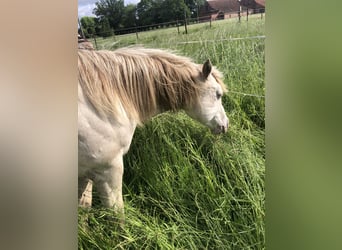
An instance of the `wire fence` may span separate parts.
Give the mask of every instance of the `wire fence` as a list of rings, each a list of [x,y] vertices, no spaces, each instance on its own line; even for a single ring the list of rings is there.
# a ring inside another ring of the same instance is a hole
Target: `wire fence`
[[[135,26],[117,29],[113,31],[113,36],[118,36],[130,34],[135,33],[139,40],[139,33],[152,30],[163,29],[174,27],[176,27],[178,34],[181,32],[180,27],[184,27],[184,31],[187,35],[187,26],[189,25],[201,23],[208,23],[211,28],[213,22],[221,20],[226,19],[236,18],[240,23],[243,18],[247,21],[251,15],[260,17],[260,19],[263,19],[265,15],[265,8],[261,9],[253,9],[252,12],[247,9],[243,9],[242,11],[222,12],[214,13],[210,15],[201,16],[193,18],[187,18],[175,20],[167,22],[157,23],[146,25]],[[87,34],[88,38],[96,39],[98,37],[104,37],[108,36],[108,31],[104,32],[97,32],[93,34]],[[81,33],[83,33],[82,26],[79,22]]]
[[[261,95],[246,93],[235,91],[231,90],[228,91],[230,95],[231,93],[245,96],[248,96],[260,98],[265,98],[265,96]]]
[[[174,44],[187,44],[204,43],[212,43],[226,41],[232,41],[243,40],[260,39],[264,39],[265,37],[265,35],[262,35],[258,36],[242,37],[238,37],[232,38],[232,37],[224,39],[213,40],[209,40],[193,41],[178,42]]]
[[[115,31],[115,34],[120,35],[128,33],[132,33],[164,28],[177,27],[178,29],[178,33],[180,33],[179,27],[184,26],[185,30],[185,33],[187,33],[187,29],[186,25],[201,23],[209,23],[210,27],[212,24],[212,22],[221,20],[225,19],[236,18],[241,22],[241,17],[246,17],[247,22],[249,16],[259,14],[261,19],[263,18],[264,14],[264,9],[255,9],[252,13],[247,9],[240,11],[224,12],[220,12],[209,15],[201,16],[193,18],[189,18],[181,19],[176,20],[167,22],[148,25],[119,29]],[[218,14],[221,13],[221,15]]]

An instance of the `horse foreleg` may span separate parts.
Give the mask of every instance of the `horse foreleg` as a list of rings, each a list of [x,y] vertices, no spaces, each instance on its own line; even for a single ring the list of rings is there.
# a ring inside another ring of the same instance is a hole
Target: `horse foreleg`
[[[110,164],[110,168],[106,170],[101,174],[97,174],[94,180],[96,186],[100,196],[102,202],[104,206],[112,208],[119,214],[123,216],[124,212],[124,207],[122,194],[122,190],[123,166],[123,161],[122,154],[113,160]]]
[[[79,186],[78,190],[79,202],[79,206],[82,207],[86,208],[91,207],[92,203],[92,189],[93,183],[90,179],[86,178],[79,178]]]

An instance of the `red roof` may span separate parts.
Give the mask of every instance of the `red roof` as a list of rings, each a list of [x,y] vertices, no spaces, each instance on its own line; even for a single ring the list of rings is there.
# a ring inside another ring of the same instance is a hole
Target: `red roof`
[[[212,16],[213,14],[217,14],[219,12],[229,13],[230,12],[238,12],[240,9],[240,4],[238,0],[207,0],[201,8],[200,7],[199,15],[203,17],[206,16]],[[243,9],[249,8],[250,9],[264,9],[265,7],[265,0],[241,0],[241,4],[243,7]]]
[[[265,0],[241,0],[241,4],[245,7],[247,7],[253,9],[258,9],[265,8]]]
[[[261,6],[265,7],[265,0],[255,0],[255,2]]]
[[[239,9],[239,4],[237,0],[208,0],[205,4],[205,5],[207,4],[212,11],[216,11],[229,12],[238,11]]]

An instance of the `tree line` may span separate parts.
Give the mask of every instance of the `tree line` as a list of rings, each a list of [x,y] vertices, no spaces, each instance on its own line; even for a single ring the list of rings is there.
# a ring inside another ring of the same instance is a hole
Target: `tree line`
[[[124,0],[100,0],[95,3],[95,7],[93,10],[93,14],[97,17],[82,17],[80,21],[84,35],[88,38],[95,36],[107,37],[113,35],[117,30],[134,27],[151,25],[179,20],[184,20],[185,15],[188,18],[193,17],[197,17],[199,9],[204,3],[205,0],[142,0],[137,4],[132,4],[124,5]]]

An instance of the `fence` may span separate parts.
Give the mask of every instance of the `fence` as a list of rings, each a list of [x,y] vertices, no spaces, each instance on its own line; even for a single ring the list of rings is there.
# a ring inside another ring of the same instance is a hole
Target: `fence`
[[[195,17],[196,18],[188,18],[167,22],[153,24],[140,26],[135,26],[126,28],[118,29],[114,31],[114,36],[121,35],[130,34],[135,33],[138,40],[140,31],[141,32],[174,27],[177,27],[178,34],[182,33],[181,32],[180,27],[184,26],[184,33],[187,34],[187,25],[207,22],[211,28],[212,22],[220,20],[234,18],[238,18],[238,21],[241,22],[241,17],[245,17],[247,22],[250,15],[260,15],[260,18],[263,19],[265,14],[264,11],[266,9],[254,9],[252,13],[247,9],[241,10],[243,11],[225,12],[226,13],[221,12],[215,13],[211,15]],[[96,46],[96,37],[102,37],[105,33],[101,34],[100,32],[96,34],[91,34],[89,38],[93,38]],[[82,31],[82,27],[80,24],[80,28]]]

